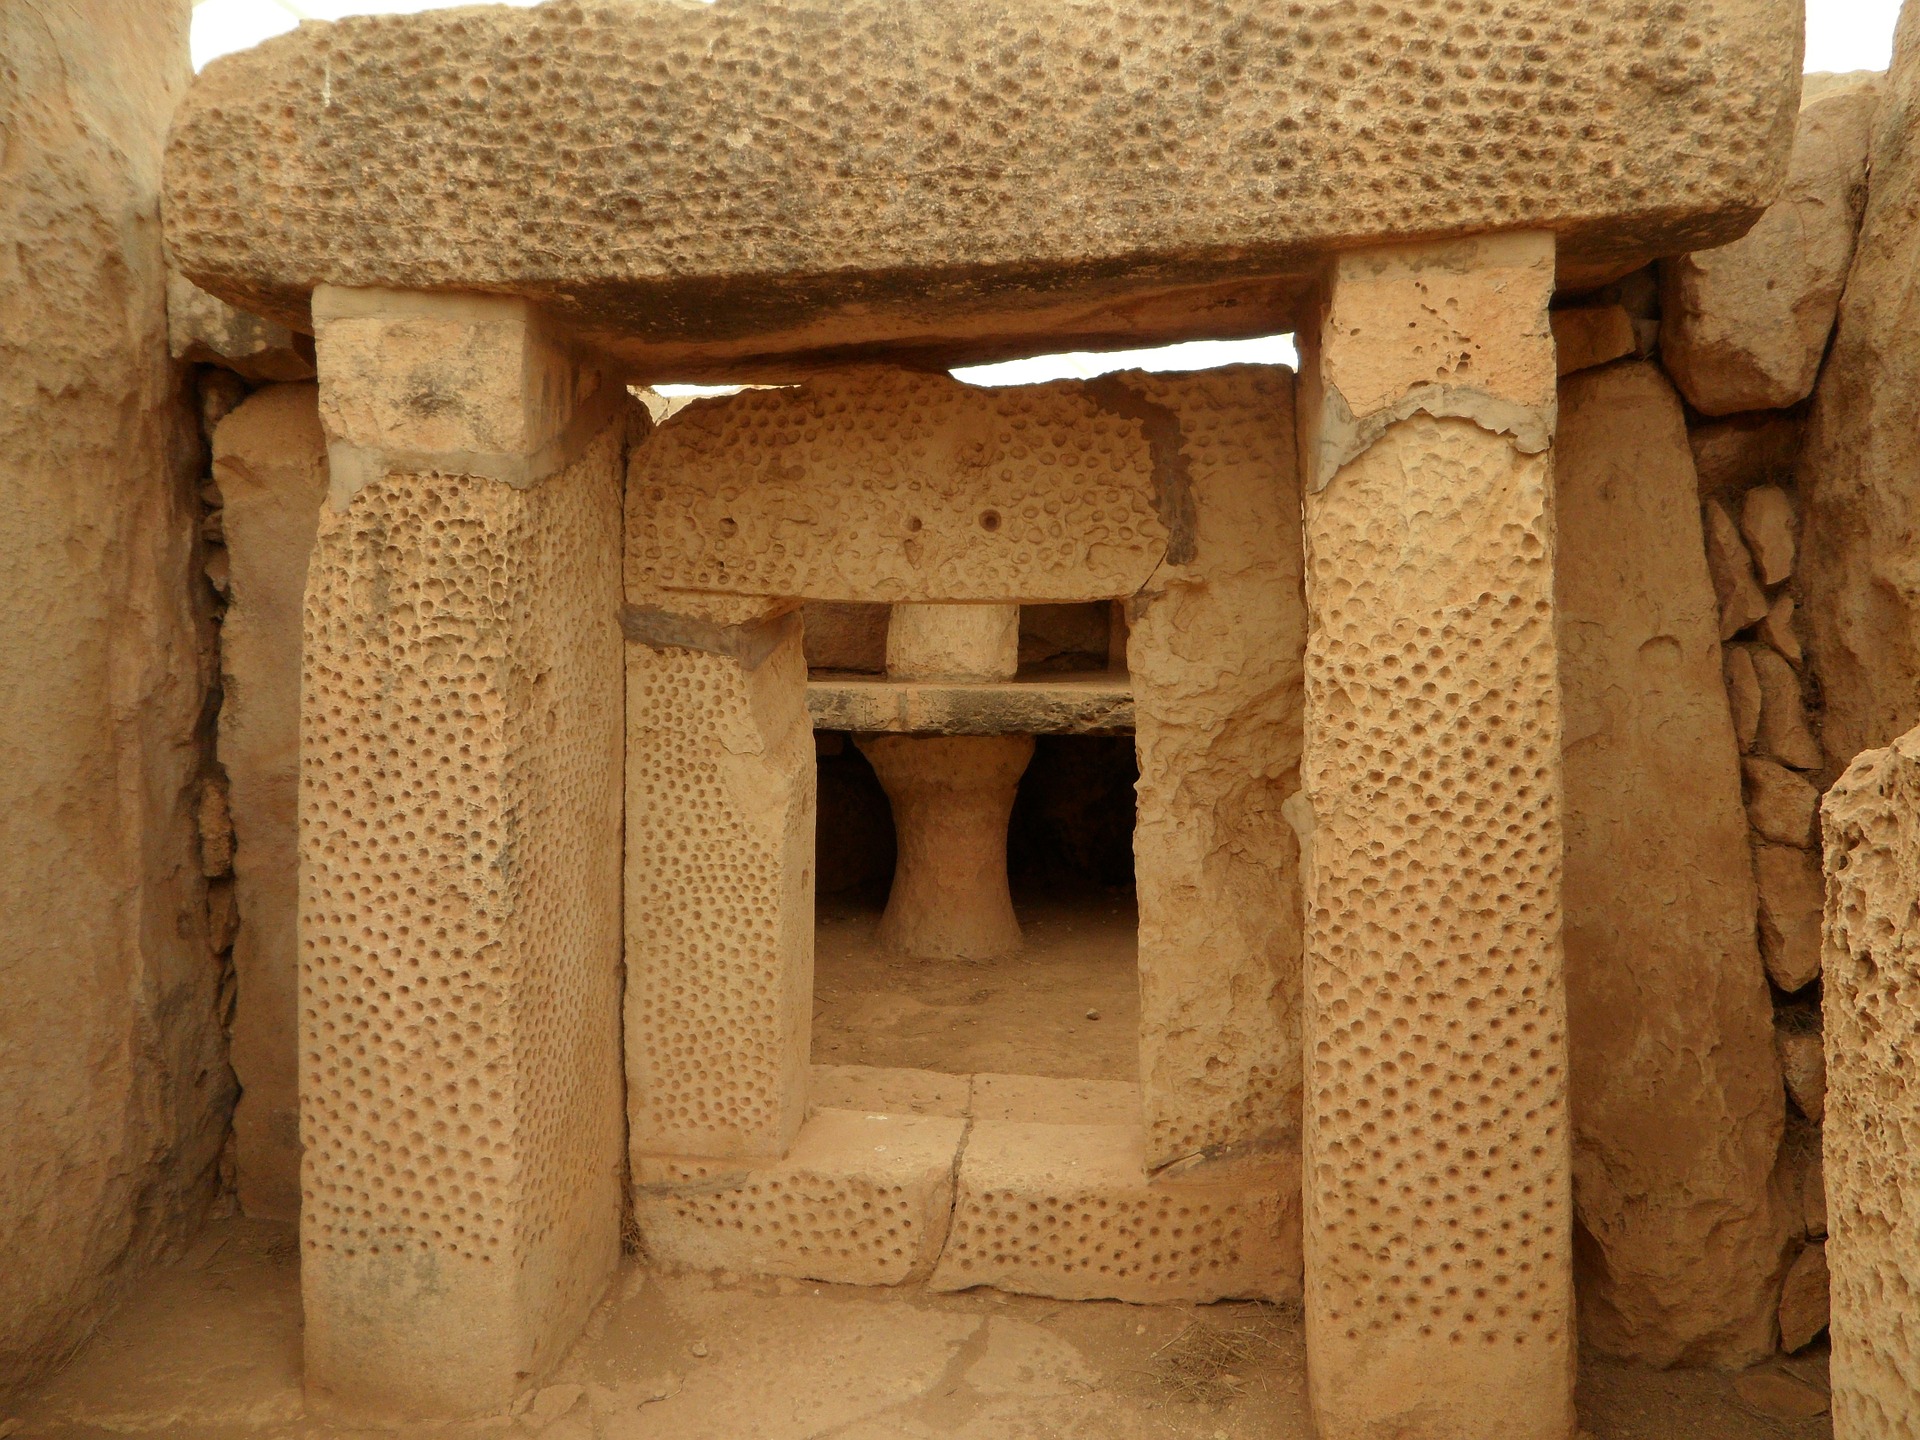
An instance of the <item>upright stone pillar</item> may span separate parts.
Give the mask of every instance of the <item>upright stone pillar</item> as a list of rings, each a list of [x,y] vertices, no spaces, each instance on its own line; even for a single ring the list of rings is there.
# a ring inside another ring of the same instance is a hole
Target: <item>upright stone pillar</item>
[[[618,1261],[622,1124],[619,1033],[621,880],[620,388],[582,365],[524,300],[320,288],[312,300],[331,483],[309,569],[304,636],[300,820],[302,1273],[308,1386],[318,1399],[346,1409],[461,1412],[498,1408],[548,1369],[572,1341]]]
[[[1560,717],[1555,645],[1551,464],[1556,366],[1546,311],[1554,276],[1554,239],[1535,233],[1350,253],[1333,264],[1315,324],[1304,326],[1303,478],[1308,620],[1303,783],[1309,805],[1305,931],[1305,1253],[1310,1396],[1321,1440],[1565,1440],[1574,1432],[1570,1169],[1560,897]]]

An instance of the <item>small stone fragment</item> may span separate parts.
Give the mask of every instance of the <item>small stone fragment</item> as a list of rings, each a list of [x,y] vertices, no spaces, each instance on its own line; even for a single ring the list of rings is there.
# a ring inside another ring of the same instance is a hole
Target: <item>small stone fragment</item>
[[[1748,491],[1741,504],[1740,530],[1748,545],[1761,583],[1771,587],[1789,578],[1794,566],[1796,525],[1792,502],[1784,490],[1774,485],[1762,485]]]
[[[1734,645],[1726,648],[1723,659],[1724,675],[1734,727],[1740,750],[1744,753],[1752,750],[1757,736],[1762,700],[1761,691],[1752,660],[1746,646]]]
[[[1818,1388],[1783,1372],[1769,1368],[1760,1368],[1741,1375],[1733,1382],[1734,1393],[1741,1404],[1762,1417],[1790,1420],[1812,1419],[1827,1412],[1830,1400]]]
[[[1803,662],[1804,654],[1793,625],[1796,602],[1790,593],[1781,593],[1773,602],[1766,618],[1760,623],[1759,634],[1762,639],[1790,663],[1797,667]]]
[[[1786,993],[1798,992],[1820,976],[1824,887],[1819,858],[1815,853],[1782,845],[1762,844],[1755,851],[1761,953],[1772,982]]]
[[[1817,1241],[1808,1245],[1795,1260],[1786,1277],[1780,1305],[1781,1348],[1789,1354],[1804,1349],[1828,1326],[1830,1315],[1830,1278],[1825,1241]]]
[[[197,812],[198,825],[201,841],[202,873],[210,879],[231,873],[234,851],[234,842],[227,787],[223,777],[211,777],[202,785]]]
[[[1803,1114],[1817,1126],[1824,1116],[1827,1083],[1823,1032],[1819,1010],[1806,1006],[1781,1007],[1776,1013],[1775,1040],[1788,1093]]]
[[[1556,348],[1556,374],[1562,376],[1610,362],[1634,353],[1638,344],[1633,319],[1624,308],[1615,304],[1590,306],[1551,311],[1549,317]]]
[[[1771,648],[1760,646],[1751,648],[1750,657],[1761,692],[1761,708],[1756,741],[1758,750],[1797,770],[1818,770],[1824,761],[1821,747],[1808,728],[1798,677],[1787,661]]]
[[[690,1354],[697,1358],[706,1358],[709,1354],[709,1348],[704,1341],[695,1341],[689,1348]]]
[[[200,372],[197,386],[203,434],[211,438],[222,420],[245,400],[250,392],[250,386],[241,377],[226,369],[205,369]]]
[[[1807,850],[1815,844],[1814,825],[1820,802],[1820,792],[1802,776],[1770,760],[1757,756],[1742,757],[1749,821],[1766,840]]]
[[[1704,505],[1704,526],[1708,565],[1719,607],[1720,619],[1720,638],[1724,641],[1763,618],[1768,610],[1766,599],[1754,577],[1752,560],[1733,520],[1718,500],[1710,499]]]
[[[568,1383],[546,1386],[539,1391],[525,1413],[538,1424],[547,1424],[566,1414],[576,1406],[584,1394],[584,1388],[579,1384]]]

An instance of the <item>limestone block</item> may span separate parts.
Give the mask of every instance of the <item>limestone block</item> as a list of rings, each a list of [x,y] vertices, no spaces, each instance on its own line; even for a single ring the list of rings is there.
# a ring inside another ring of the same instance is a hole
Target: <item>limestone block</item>
[[[1785,189],[1750,232],[1730,244],[1662,262],[1662,360],[1695,409],[1710,415],[1789,407],[1812,393],[1848,273],[1865,198],[1869,139],[1878,87],[1867,86],[1834,93],[1801,109]]]
[[[1820,976],[1823,885],[1818,855],[1784,845],[1760,844],[1754,850],[1757,883],[1760,950],[1771,980],[1788,994],[1802,989]]]
[[[216,1196],[233,1092],[219,1016],[221,969],[209,946],[206,889],[196,850],[194,803],[209,761],[204,723],[214,657],[195,537],[199,446],[191,392],[167,354],[165,261],[159,237],[159,156],[168,119],[190,79],[187,5],[68,0],[56,5],[0,5],[0,124],[7,174],[0,193],[0,475],[0,565],[12,604],[0,658],[0,956],[0,1153],[0,1395],[63,1363],[144,1267],[187,1242]]]
[[[241,1206],[250,1216],[295,1219],[300,1201],[298,1058],[298,794],[302,615],[309,560],[327,490],[326,443],[313,384],[264,387],[227,416],[213,435],[213,479],[219,490],[231,578],[220,648],[222,687],[217,756],[230,781],[237,924],[233,957],[238,992],[231,1030],[232,1062],[241,1090],[234,1117],[236,1177]]]
[[[1781,1296],[1779,1318],[1782,1350],[1791,1353],[1804,1349],[1828,1326],[1830,1319],[1830,1275],[1824,1242],[1816,1242],[1803,1249],[1788,1272]]]
[[[167,302],[171,354],[178,360],[223,366],[257,383],[311,380],[315,374],[312,338],[275,322],[241,312],[176,274],[168,275]]]
[[[1633,318],[1623,307],[1616,304],[1557,309],[1549,313],[1555,348],[1557,374],[1561,377],[1634,354],[1638,345]]]
[[[1740,531],[1748,545],[1760,584],[1770,587],[1788,579],[1793,572],[1797,525],[1792,503],[1786,492],[1776,485],[1759,485],[1748,491],[1743,498],[1739,522]]]
[[[1134,731],[1136,711],[1132,688],[1126,674],[1106,671],[1005,682],[904,682],[875,678],[838,676],[808,680],[807,705],[818,730],[909,733],[922,735],[1111,734]]]
[[[1824,761],[1821,749],[1809,730],[1798,676],[1786,659],[1767,646],[1752,647],[1750,656],[1761,694],[1761,707],[1756,736],[1757,751],[1793,768],[1808,771],[1818,770]]]
[[[1708,565],[1719,606],[1719,638],[1726,640],[1765,617],[1768,611],[1767,601],[1754,576],[1751,557],[1732,518],[1718,500],[1708,498],[1703,507],[1704,535]]]
[[[1138,1125],[1074,1125],[975,1120],[959,1166],[951,1232],[929,1283],[938,1292],[981,1286],[1064,1299],[1118,1299],[1138,1303],[1202,1302],[1226,1298],[1287,1299],[1299,1294],[1298,1167],[1291,1157],[1276,1157],[1225,1176],[1190,1182],[1149,1182]]]
[[[897,841],[897,860],[878,935],[882,945],[919,959],[979,961],[1003,957],[1018,951],[1022,938],[1010,895],[1007,870],[1007,832],[1017,787],[1035,749],[1031,735],[949,736],[878,735],[857,738],[889,798]]]
[[[1792,138],[1801,24],[1798,0],[1696,0],[1650,17],[1640,0],[1595,0],[1574,16],[1561,0],[1517,0],[1470,20],[1431,0],[1363,21],[1342,2],[1314,0],[1296,12],[1242,0],[1153,22],[1033,1],[901,6],[888,0],[751,3],[702,10],[582,0],[542,9],[367,17],[294,32],[209,66],[197,78],[168,146],[168,241],[183,272],[232,303],[296,326],[314,275],[349,284],[521,294],[586,327],[635,362],[635,376],[791,375],[796,360],[892,348],[927,368],[1045,348],[1112,348],[1126,338],[1279,331],[1325,252],[1364,243],[1534,228],[1557,232],[1569,271],[1614,275],[1656,256],[1720,244],[1740,236],[1778,192]],[[1432,57],[1419,86],[1396,84],[1397,56]],[[1352,116],[1326,108],[1333,93],[1357,96]],[[1486,143],[1511,127],[1526,149]]]
[[[1807,779],[1772,761],[1759,756],[1747,756],[1741,761],[1750,823],[1762,838],[1780,844],[1809,850],[1816,843],[1814,829],[1821,795]]]
[[[1127,646],[1139,767],[1134,850],[1139,916],[1141,1074],[1149,1169],[1196,1156],[1297,1149],[1301,1109],[1299,844],[1280,807],[1298,791],[1305,628],[1294,397],[1291,373],[1279,368],[1236,367],[1183,375],[1126,375],[1121,382],[1171,416],[1188,466],[1195,541],[1186,559],[1165,565],[1135,603]]]
[[[621,883],[620,503],[623,427],[616,418],[560,469],[525,487],[461,472],[369,474],[348,501],[325,506],[309,570],[302,663],[301,914],[302,1280],[308,1393],[343,1408],[468,1411],[500,1407],[561,1358],[618,1262],[622,1125],[619,1028]],[[353,390],[357,373],[332,374],[326,329],[319,336],[323,415],[348,413],[352,393],[325,402],[331,385]]]
[[[1578,1274],[1582,1341],[1602,1352],[1656,1364],[1747,1364],[1771,1354],[1777,1281],[1789,1225],[1768,1194],[1784,1116],[1779,1071],[1771,1046],[1771,1006],[1754,935],[1753,883],[1735,735],[1721,674],[1715,602],[1701,544],[1693,469],[1679,396],[1654,364],[1634,361],[1563,381],[1555,465],[1558,629],[1565,714],[1565,932],[1574,1124],[1574,1191],[1578,1217],[1593,1246]]]
[[[1138,1125],[1141,1111],[1141,1088],[1129,1082],[982,1073],[974,1077],[969,1112],[978,1121],[1035,1121],[1064,1125]]]
[[[1803,1114],[1816,1125],[1821,1123],[1825,1112],[1827,1085],[1826,1060],[1820,1010],[1811,1007],[1787,1006],[1776,1012],[1775,1041],[1788,1093]]]
[[[893,1285],[927,1276],[946,1239],[965,1121],[943,1115],[907,1116],[822,1109],[806,1120],[785,1159],[758,1163],[634,1155],[634,1213],[647,1255],[655,1264],[868,1285]]]
[[[1805,443],[1796,472],[1802,515],[1800,584],[1808,659],[1822,686],[1822,737],[1832,778],[1864,749],[1887,745],[1920,721],[1920,575],[1913,563],[1913,537],[1920,532],[1920,345],[1920,293],[1910,281],[1920,263],[1920,230],[1912,221],[1920,200],[1920,158],[1911,139],[1920,127],[1920,24],[1907,8],[1873,123],[1868,201],[1832,345],[1808,416]]]
[[[1781,1152],[1781,1173],[1789,1203],[1796,1208],[1804,1235],[1813,1238],[1824,1238],[1828,1231],[1822,1156],[1822,1130],[1796,1114],[1789,1114]]]
[[[1920,1291],[1920,1144],[1920,1086],[1914,1081],[1914,1056],[1920,1053],[1920,1007],[1912,1002],[1920,976],[1920,935],[1912,903],[1920,888],[1920,734],[1909,733],[1887,748],[1859,755],[1827,795],[1823,816],[1827,894],[1823,1006],[1830,1069],[1824,1136],[1831,1296],[1832,1381],[1835,1435],[1912,1440],[1920,1423],[1920,1339],[1914,1332],[1915,1298]],[[1915,59],[1915,10],[1908,6],[1899,37],[1908,76]]]
[[[1412,246],[1340,256],[1321,310],[1303,331],[1307,651],[1303,788],[1307,799],[1304,1206],[1309,1398],[1318,1435],[1335,1440],[1414,1432],[1429,1440],[1478,1440],[1493,1415],[1515,1440],[1562,1440],[1574,1429],[1571,1168],[1562,922],[1561,719],[1554,598],[1551,435],[1556,395],[1547,306],[1553,287],[1553,237],[1526,233],[1455,246]]]
[[[886,641],[886,672],[891,679],[1011,680],[1018,668],[1020,607],[1016,605],[956,605],[903,603],[892,606]]]
[[[1741,645],[1728,645],[1723,652],[1723,672],[1737,743],[1743,753],[1751,750],[1757,737],[1762,699],[1758,678],[1748,647]]]
[[[813,980],[814,874],[817,780],[799,616],[778,613],[760,622],[713,628],[744,638],[740,654],[686,644],[632,642],[627,646],[626,1017],[629,1126],[633,1154],[771,1158],[785,1154],[804,1118]],[[647,596],[629,551],[629,601]]]
[[[1802,441],[1804,417],[1797,412],[1756,412],[1712,420],[1691,426],[1689,435],[1702,495],[1735,499],[1752,486],[1791,480]]]
[[[1113,379],[982,390],[944,376],[877,368],[829,372],[795,388],[749,390],[690,406],[637,451],[630,472],[629,559],[660,589],[842,601],[1042,602],[1132,595],[1189,529],[1185,457],[1160,439],[1160,413],[1141,409]]]
[[[1797,607],[1794,596],[1784,591],[1771,603],[1768,615],[1761,623],[1758,630],[1759,637],[1796,668],[1804,662],[1804,655],[1794,624],[1794,617]]]
[[[879,674],[886,669],[885,654],[890,607],[876,604],[844,604],[814,602],[802,606],[805,657],[809,668]]]
[[[970,1077],[929,1071],[887,1067],[811,1065],[809,1097],[812,1111],[843,1110],[875,1114],[910,1115],[933,1115],[963,1118],[969,1114]]]

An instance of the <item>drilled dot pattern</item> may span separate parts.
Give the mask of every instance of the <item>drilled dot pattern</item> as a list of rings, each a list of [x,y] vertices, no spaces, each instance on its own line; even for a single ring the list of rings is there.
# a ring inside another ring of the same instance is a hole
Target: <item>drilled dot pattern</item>
[[[1301,898],[1297,840],[1280,807],[1298,789],[1305,621],[1292,374],[1282,367],[1233,367],[1184,375],[1126,375],[1125,383],[1176,416],[1192,494],[1197,537],[1188,563],[1163,566],[1132,625],[1129,653],[1140,770],[1135,849],[1140,912],[1141,1058],[1149,1166],[1157,1167],[1213,1147],[1254,1142],[1298,1153],[1300,1112]]]
[[[813,848],[816,774],[800,627],[795,621],[772,654],[752,670],[730,657],[683,649],[628,646],[627,1037],[630,1124],[635,1152],[706,1156],[776,1156],[784,1153],[804,1114],[813,981]]]
[[[991,389],[968,386],[944,376],[874,367],[828,373],[795,388],[753,390],[688,407],[634,454],[628,564],[662,588],[840,601],[1077,600],[1131,594],[1144,583],[1166,551],[1168,531],[1159,514],[1153,452],[1137,419],[1103,407],[1089,387],[1073,383]]]
[[[1920,1311],[1920,1231],[1914,1198],[1920,1195],[1920,1086],[1913,1077],[1914,1057],[1920,1054],[1920,921],[1913,903],[1920,881],[1920,740],[1911,732],[1888,747],[1860,755],[1825,797],[1823,824],[1827,904],[1823,975],[1828,1090],[1823,1134],[1832,1300],[1832,1390],[1835,1433],[1881,1440],[1920,1440],[1920,1339],[1912,1320]]]
[[[291,316],[316,275],[340,284],[481,288],[528,294],[652,339],[797,328],[827,303],[963,318],[982,290],[1032,296],[1122,265],[1165,281],[1299,265],[1303,252],[1382,238],[1552,227],[1593,252],[1678,253],[1734,238],[1778,188],[1794,119],[1797,16],[1789,1],[1417,0],[1358,5],[1338,0],[1146,0],[1118,6],[1062,7],[1031,0],[995,7],[840,0],[693,7],[561,1],[530,10],[472,9],[310,26],[208,68],[174,122],[167,162],[168,241],[183,272],[231,298]]]
[[[311,1265],[361,1257],[435,1257],[514,1267],[555,1249],[570,1255],[614,1231],[621,1128],[617,1017],[620,955],[619,426],[612,427],[569,469],[526,491],[471,477],[406,474],[371,480],[344,513],[326,508],[310,565],[303,640],[300,1007],[304,1242]]]
[[[1306,504],[1309,633],[1304,774],[1316,821],[1306,948],[1309,1306],[1320,1330],[1342,1347],[1406,1341],[1431,1353],[1455,1346],[1561,1352],[1568,1343],[1570,1238],[1563,983],[1560,938],[1559,712],[1552,602],[1550,463],[1464,421],[1418,418],[1397,425]]]

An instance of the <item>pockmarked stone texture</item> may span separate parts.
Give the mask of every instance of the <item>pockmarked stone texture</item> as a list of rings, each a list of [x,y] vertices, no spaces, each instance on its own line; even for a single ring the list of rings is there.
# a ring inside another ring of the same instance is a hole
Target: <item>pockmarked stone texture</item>
[[[1565,986],[1561,936],[1561,717],[1555,625],[1551,454],[1556,377],[1546,308],[1553,288],[1553,236],[1534,233],[1458,245],[1408,246],[1341,256],[1316,320],[1303,328],[1302,454],[1312,460],[1304,510],[1308,628],[1302,773],[1306,803],[1304,1214],[1309,1397],[1318,1435],[1332,1440],[1417,1432],[1426,1440],[1481,1440],[1493,1416],[1508,1436],[1562,1440],[1574,1430],[1572,1234]],[[1370,415],[1393,417],[1343,463],[1329,433],[1363,436]],[[1450,414],[1408,403],[1445,394]]]
[[[1853,255],[1855,236],[1865,202],[1869,138],[1879,87],[1865,84],[1815,100],[1800,111],[1785,189],[1749,233],[1730,244],[1662,262],[1661,359],[1693,407],[1707,415],[1787,408],[1806,398],[1814,388]]]
[[[1777,1290],[1790,1225],[1769,1191],[1785,1113],[1766,980],[1755,942],[1753,881],[1735,735],[1722,680],[1715,599],[1705,563],[1692,463],[1679,395],[1655,366],[1640,362],[1570,377],[1562,386],[1555,464],[1558,626],[1563,697],[1566,828],[1565,936],[1573,1101],[1575,1210],[1593,1249],[1578,1273],[1581,1340],[1605,1353],[1657,1364],[1752,1364],[1771,1354]]]
[[[1091,12],[1039,4],[751,3],[710,8],[572,0],[543,7],[372,17],[307,27],[206,67],[176,122],[168,152],[168,241],[187,278],[240,307],[298,326],[312,282],[517,293],[540,302],[641,366],[687,378],[887,347],[944,364],[1072,342],[1279,330],[1325,252],[1371,241],[1527,228],[1555,231],[1568,269],[1608,278],[1656,256],[1710,248],[1741,235],[1777,193],[1791,141],[1802,25],[1797,0],[1686,0],[1651,13],[1637,0],[1523,0],[1467,15],[1443,0],[1417,0],[1364,22],[1343,0]]]
[[[1920,887],[1920,734],[1909,731],[1889,747],[1860,754],[1826,796],[1823,811],[1827,897],[1823,987],[1828,1069],[1824,1134],[1831,1310],[1833,1408],[1836,1434],[1873,1440],[1910,1440],[1920,1433],[1920,1338],[1913,1325],[1920,1306],[1920,1170],[1920,1090],[1912,1062],[1920,1050],[1920,1008],[1912,1000],[1920,978],[1920,933],[1912,899]],[[1915,41],[1915,7],[1903,18],[1902,43]]]
[[[1920,154],[1913,142],[1920,125],[1920,14],[1909,4],[1903,11],[1891,65],[1874,119],[1868,199],[1831,349],[1813,400],[1796,474],[1803,515],[1800,573],[1808,661],[1823,686],[1821,733],[1830,781],[1862,750],[1888,745],[1920,721],[1920,571],[1913,565],[1914,535],[1920,532],[1920,348],[1912,340],[1920,325],[1920,292],[1910,281],[1920,263],[1920,229],[1912,221],[1920,202]]]
[[[0,1251],[0,1394],[9,1394],[67,1358],[136,1275],[186,1242],[216,1197],[233,1092],[220,1022],[221,969],[214,954],[193,813],[210,758],[205,702],[213,673],[213,638],[200,549],[195,405],[168,353],[165,262],[159,235],[160,151],[167,121],[190,79],[187,4],[65,0],[58,4],[0,5],[0,122],[7,175],[0,194],[0,378],[0,561],[11,603],[0,659],[0,996]]]
[[[1299,1148],[1301,903],[1298,841],[1281,808],[1298,791],[1305,628],[1293,376],[1283,368],[1233,367],[1184,375],[1127,374],[1121,381],[1173,415],[1189,468],[1195,525],[1191,556],[1162,566],[1136,600],[1127,646],[1139,767],[1134,842],[1139,921],[1140,1037],[1147,1165],[1272,1150],[1294,1153]]]
[[[217,757],[229,780],[238,925],[232,949],[237,988],[231,1038],[233,1065],[241,1090],[234,1117],[236,1180],[241,1206],[249,1216],[296,1219],[301,1201],[297,1023],[299,1003],[298,902],[301,636],[307,572],[327,488],[326,443],[313,384],[286,384],[260,389],[223,420],[213,436],[213,479],[219,490],[230,577],[220,648],[222,690]]]
[[[939,375],[866,367],[820,375],[801,387],[751,390],[689,406],[636,453],[630,473],[629,557],[660,590],[844,601],[1004,603],[1124,597],[1137,591],[1163,559],[1192,543],[1185,459],[1171,439],[1170,418],[1114,379],[985,390]]]
[[[341,498],[337,463],[309,569],[302,662],[301,951],[302,1286],[308,1392],[343,1410],[470,1412],[503,1406],[565,1353],[618,1261],[622,1143],[619,1010],[621,946],[621,484],[626,427],[616,414],[561,468],[522,485],[486,475],[363,471],[358,489]],[[331,338],[323,326],[317,346],[332,456],[353,439],[332,424],[421,360],[398,347],[388,369],[330,368]],[[492,308],[419,300],[400,328],[425,318],[454,333]],[[498,415],[523,409],[525,369],[467,401]],[[397,411],[389,434],[403,453],[432,447],[445,410],[429,404],[423,432],[409,434]],[[526,435],[517,463],[539,458],[538,436]],[[539,332],[529,325],[519,352],[539,355]],[[465,337],[484,349],[500,336]]]

